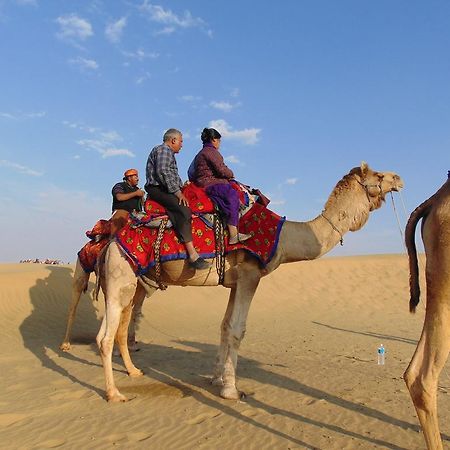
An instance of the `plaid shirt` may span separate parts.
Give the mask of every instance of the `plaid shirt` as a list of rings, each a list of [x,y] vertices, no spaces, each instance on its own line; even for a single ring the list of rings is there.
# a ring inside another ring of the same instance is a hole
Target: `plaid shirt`
[[[165,143],[154,147],[150,153],[147,161],[146,170],[146,181],[145,188],[152,186],[162,186],[170,193],[174,193],[180,190],[183,184],[178,172],[177,164],[174,153]]]

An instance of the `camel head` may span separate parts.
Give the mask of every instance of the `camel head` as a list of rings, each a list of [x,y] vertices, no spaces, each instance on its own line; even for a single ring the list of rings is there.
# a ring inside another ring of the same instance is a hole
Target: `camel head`
[[[364,160],[359,167],[356,167],[350,171],[349,175],[353,175],[358,183],[365,191],[368,200],[370,204],[370,211],[380,208],[385,198],[386,194],[393,191],[398,191],[403,188],[403,181],[400,176],[392,172],[380,172],[372,170]]]
[[[352,169],[343,179],[339,181],[329,198],[325,206],[325,212],[335,209],[339,211],[339,221],[346,221],[349,231],[354,231],[358,230],[367,222],[370,212],[381,207],[388,192],[397,191],[403,188],[403,182],[399,175],[392,172],[378,172],[371,169],[366,162],[362,162],[360,166]]]

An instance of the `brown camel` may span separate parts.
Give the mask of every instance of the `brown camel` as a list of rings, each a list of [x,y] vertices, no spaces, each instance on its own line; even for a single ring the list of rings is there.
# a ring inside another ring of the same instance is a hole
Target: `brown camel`
[[[440,435],[437,410],[437,391],[439,375],[447,359],[450,348],[450,178],[436,193],[414,210],[409,219],[406,227],[405,236],[409,259],[410,275],[410,311],[414,312],[419,302],[420,294],[417,253],[415,243],[415,232],[418,221],[422,219],[422,236],[426,257],[426,278],[427,294],[425,319],[420,339],[412,359],[404,375],[405,380],[421,424],[428,449],[443,449]]]
[[[297,261],[316,259],[328,252],[339,243],[346,232],[359,230],[367,221],[370,212],[381,207],[386,193],[398,190],[404,186],[401,177],[391,172],[378,172],[371,170],[365,162],[359,167],[352,169],[336,186],[330,196],[321,214],[311,221],[298,223],[286,221],[281,230],[278,247],[270,263],[263,269],[255,258],[243,250],[231,252],[226,257],[224,286],[231,289],[229,301],[221,327],[221,339],[213,373],[212,383],[221,387],[220,396],[229,399],[237,399],[241,395],[236,386],[236,371],[238,350],[245,333],[247,317],[252,300],[261,278],[276,269],[280,264]],[[127,329],[134,303],[139,302],[145,293],[122,251],[116,242],[112,242],[105,253],[104,272],[106,291],[106,312],[97,339],[105,373],[107,400],[115,402],[128,400],[119,391],[114,382],[111,359],[114,340],[116,339],[126,368],[130,376],[139,376],[143,373],[132,363],[127,346]],[[162,265],[162,280],[165,284],[198,286],[218,284],[217,272],[213,269],[195,272],[184,260],[167,262]],[[148,275],[151,279],[154,272],[150,271]]]

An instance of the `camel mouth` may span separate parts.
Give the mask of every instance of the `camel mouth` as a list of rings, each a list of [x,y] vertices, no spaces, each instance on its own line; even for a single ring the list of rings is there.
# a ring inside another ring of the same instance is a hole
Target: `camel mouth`
[[[399,192],[404,187],[404,183],[402,179],[398,176],[395,176],[395,181],[394,185],[393,185],[391,190],[395,192]]]

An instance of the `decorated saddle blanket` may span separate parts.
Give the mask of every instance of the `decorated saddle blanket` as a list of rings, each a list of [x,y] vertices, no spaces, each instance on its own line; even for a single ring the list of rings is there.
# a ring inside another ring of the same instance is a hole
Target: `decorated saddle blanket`
[[[224,240],[225,248],[225,254],[236,250],[243,249],[247,251],[257,258],[263,267],[269,263],[277,248],[279,236],[285,218],[278,215],[258,203],[254,203],[244,216],[239,219],[239,232],[247,234],[251,234],[251,238],[242,243],[228,245],[228,235],[226,231]],[[118,243],[130,259],[136,273],[141,274],[145,273],[155,265],[155,249],[154,245],[158,234],[158,229],[145,227],[145,221],[141,225],[135,220],[130,220],[125,227],[116,234],[116,239]],[[216,254],[214,228],[201,218],[201,214],[193,217],[192,223],[193,241],[195,247],[200,256],[204,258],[214,258]],[[188,257],[184,244],[180,242],[173,229],[166,229],[160,245],[160,262],[184,259]]]
[[[94,271],[96,260],[101,251],[109,241],[111,229],[111,222],[108,220],[100,219],[91,230],[86,231],[86,236],[91,240],[84,245],[82,249],[78,253],[78,257],[82,267],[85,272],[90,273]]]

